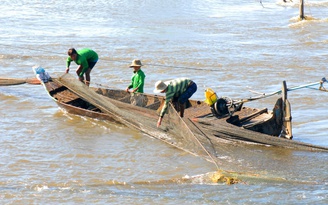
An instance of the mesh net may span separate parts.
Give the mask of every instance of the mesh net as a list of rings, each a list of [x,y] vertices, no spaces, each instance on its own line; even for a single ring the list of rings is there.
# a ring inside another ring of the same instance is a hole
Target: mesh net
[[[153,137],[161,140],[184,151],[188,152],[194,155],[203,157],[209,161],[216,163],[212,157],[211,157],[215,152],[208,153],[207,149],[212,151],[210,144],[203,140],[202,142],[198,140],[196,134],[201,134],[190,130],[185,121],[181,118],[174,108],[172,104],[169,105],[168,112],[164,118],[161,127],[157,128],[158,113],[161,108],[160,106],[161,102],[153,102],[153,104],[148,103],[147,107],[143,107],[147,104],[147,95],[143,94],[131,95],[127,93],[118,100],[111,99],[111,93],[102,93],[99,96],[98,92],[82,83],[73,76],[69,74],[66,74],[53,80],[63,85],[88,102],[97,107],[103,112],[113,116],[121,123],[127,126],[143,132]],[[151,107],[156,104],[158,106]],[[103,96],[108,94],[108,97]]]
[[[236,138],[240,137],[240,130],[236,129],[232,126],[228,127],[224,124],[215,126],[209,122],[205,123],[194,123],[187,117],[181,118],[172,104],[169,105],[168,112],[163,119],[161,127],[157,128],[156,123],[158,119],[158,113],[161,108],[160,106],[163,102],[163,98],[158,97],[157,99],[146,94],[131,95],[127,93],[120,92],[121,97],[115,96],[115,90],[103,89],[94,89],[90,88],[76,79],[76,77],[69,74],[66,74],[53,80],[58,83],[63,85],[80,97],[94,106],[98,108],[104,113],[114,116],[116,120],[128,127],[141,131],[153,137],[163,141],[177,148],[197,156],[204,158],[209,161],[214,163],[218,169],[219,159],[216,150],[221,151],[219,145],[218,140],[221,138],[235,136]],[[239,182],[237,178],[244,180],[284,180],[280,178],[275,179],[269,176],[268,178],[258,175],[244,173],[219,170],[215,175],[209,175],[212,182],[218,182],[223,180],[229,184]],[[247,136],[249,135],[257,138],[261,138],[248,130],[243,130],[243,135]],[[238,146],[236,149],[223,151],[232,152],[238,150]],[[268,140],[275,140],[275,138],[265,139]]]

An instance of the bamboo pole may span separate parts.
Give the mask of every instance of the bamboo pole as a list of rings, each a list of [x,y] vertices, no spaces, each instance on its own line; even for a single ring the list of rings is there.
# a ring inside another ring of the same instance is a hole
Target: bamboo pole
[[[277,91],[270,93],[263,93],[258,96],[247,98],[249,99],[246,99],[236,100],[232,102],[235,104],[248,102],[265,98],[275,95],[281,94],[282,92],[282,90],[277,90]],[[287,91],[292,91],[304,88],[308,88],[315,85],[321,85],[320,87],[322,87],[322,82],[323,83],[327,81],[319,81],[321,82],[316,82],[303,85],[297,86],[295,87],[287,88]],[[325,79],[324,77],[323,79]]]

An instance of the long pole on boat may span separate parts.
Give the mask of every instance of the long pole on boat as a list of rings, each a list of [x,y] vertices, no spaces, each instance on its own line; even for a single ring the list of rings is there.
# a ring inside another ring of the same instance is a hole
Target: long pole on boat
[[[262,93],[260,96],[252,97],[251,98],[238,100],[233,102],[235,104],[241,103],[248,102],[261,99],[264,98],[266,98],[277,94],[281,94],[282,92],[282,90],[279,90],[274,92],[266,94],[267,93]],[[289,88],[287,88],[287,91],[291,91],[296,90],[313,86],[318,85],[320,85],[319,89],[322,88],[322,84],[328,81],[326,79],[325,77],[320,80],[322,81],[307,84],[293,87]]]

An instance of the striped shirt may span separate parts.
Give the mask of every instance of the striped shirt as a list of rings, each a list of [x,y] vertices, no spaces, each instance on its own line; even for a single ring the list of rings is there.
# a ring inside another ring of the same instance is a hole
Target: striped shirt
[[[168,85],[167,87],[165,103],[160,113],[160,115],[162,118],[165,114],[167,110],[169,103],[174,97],[178,97],[187,90],[189,84],[191,80],[187,78],[179,78],[164,83]]]

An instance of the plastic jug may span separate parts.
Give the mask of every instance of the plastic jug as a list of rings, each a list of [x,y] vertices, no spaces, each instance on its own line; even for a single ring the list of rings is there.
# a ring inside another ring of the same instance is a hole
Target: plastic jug
[[[210,88],[207,88],[205,91],[205,103],[206,103],[210,106],[212,106],[217,100],[217,96],[215,92]]]

